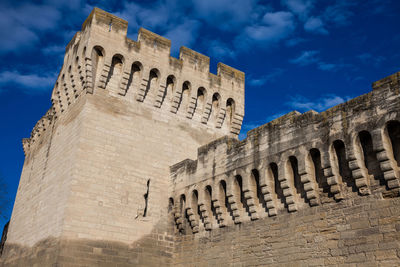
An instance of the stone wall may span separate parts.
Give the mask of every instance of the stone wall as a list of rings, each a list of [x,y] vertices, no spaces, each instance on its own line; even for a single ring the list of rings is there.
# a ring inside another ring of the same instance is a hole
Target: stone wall
[[[168,221],[168,198],[170,194],[169,166],[186,158],[195,156],[198,147],[227,134],[235,139],[240,131],[244,110],[244,74],[219,62],[217,75],[209,73],[209,58],[185,47],[181,48],[179,58],[170,57],[170,41],[144,29],[140,29],[137,42],[126,38],[127,22],[106,12],[95,8],[78,32],[67,46],[63,65],[51,95],[52,105],[47,113],[35,126],[30,138],[24,139],[23,144],[26,157],[10,224],[9,233],[2,259],[6,266],[46,265],[69,266],[123,264],[155,265],[166,264],[172,260],[173,241],[173,223]]]
[[[269,264],[274,265],[321,265],[355,263],[359,262],[361,266],[383,264],[394,266],[400,264],[399,192],[400,140],[400,72],[373,84],[373,91],[321,113],[310,111],[303,114],[293,112],[248,132],[247,139],[240,141],[225,137],[199,148],[197,160],[188,159],[171,167],[171,175],[174,191],[170,199],[171,210],[170,215],[176,222],[176,264],[213,265],[229,264],[241,266]]]
[[[400,107],[400,77],[398,73],[374,83],[372,92],[320,113],[310,111],[303,114],[293,112],[249,132],[245,140],[237,141],[244,113],[244,74],[219,62],[216,75],[209,72],[209,58],[185,47],[181,48],[179,58],[170,57],[170,41],[144,29],[140,29],[137,42],[126,38],[128,22],[95,8],[67,47],[63,65],[51,96],[52,106],[43,118],[38,121],[29,138],[23,140],[25,161],[0,266],[157,266],[286,265],[399,265]]]
[[[386,199],[378,199],[368,196],[306,209],[293,213],[283,213],[273,217],[247,222],[196,234],[179,235],[176,239],[174,266],[361,266],[398,266],[400,262],[400,198]]]

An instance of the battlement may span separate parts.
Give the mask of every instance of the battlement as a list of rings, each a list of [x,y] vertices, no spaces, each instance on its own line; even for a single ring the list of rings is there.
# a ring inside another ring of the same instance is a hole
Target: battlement
[[[170,167],[173,192],[170,202],[175,203],[174,213],[175,221],[179,230],[195,233],[286,213],[353,198],[357,196],[374,195],[379,198],[387,196],[398,196],[400,184],[400,145],[398,137],[400,130],[400,99],[398,73],[374,83],[372,92],[363,95],[319,113],[311,110],[302,114],[294,111],[252,130],[247,133],[247,138],[241,141],[227,137],[221,138],[199,148],[196,160],[186,160]]]
[[[91,12],[88,17],[84,22],[82,25],[81,30],[83,32],[88,28],[95,26],[103,28],[108,28],[108,30],[111,25],[113,28],[113,30],[122,35],[126,36],[128,27],[128,22],[118,17],[107,12],[96,7],[91,11]]]
[[[244,73],[222,63],[218,63],[217,74],[210,73],[210,61],[208,57],[186,47],[181,47],[179,58],[175,58],[170,55],[171,41],[148,30],[140,27],[136,41],[127,38],[127,32],[128,22],[95,7],[83,24],[81,31],[76,33],[67,46],[63,65],[54,87],[51,99],[52,105],[50,114],[56,119],[75,103],[79,97],[88,94],[96,94],[98,90],[105,91],[111,96],[129,102],[138,109],[145,108],[151,111],[157,117],[164,121],[167,117],[178,119],[209,131],[214,131],[234,136],[239,134],[244,114]],[[31,143],[28,139],[24,143]]]
[[[0,265],[15,266],[111,265],[166,266],[285,266],[298,265],[311,266],[368,264],[399,266],[400,183],[400,72],[373,83],[371,92],[319,113],[313,110],[303,113],[293,111],[247,133],[246,140],[238,140],[244,113],[244,73],[219,62],[216,74],[210,73],[210,58],[186,47],[180,48],[179,58],[171,57],[171,41],[141,27],[136,41],[127,38],[128,22],[96,7],[66,47],[64,62],[51,96],[52,106],[34,127],[30,137],[22,140],[25,160]]]

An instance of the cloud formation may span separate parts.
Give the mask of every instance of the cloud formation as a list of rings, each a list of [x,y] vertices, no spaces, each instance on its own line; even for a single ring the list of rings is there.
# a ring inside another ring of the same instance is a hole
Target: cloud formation
[[[206,46],[208,46],[208,53],[212,56],[223,59],[228,58],[235,58],[236,56],[235,52],[230,48],[229,49],[228,44],[222,42],[222,41],[217,40],[213,40],[209,42],[207,42]]]
[[[191,2],[193,6],[193,15],[198,18],[206,22],[207,24],[225,31],[236,31],[236,27],[248,23],[257,12],[257,10],[263,10],[262,6],[258,6],[258,0],[218,0],[220,1],[212,0],[192,0]]]
[[[37,5],[30,3],[26,3],[16,6],[12,6],[5,3],[0,3],[0,9],[2,10],[2,14],[0,17],[0,36],[4,37],[0,43],[0,53],[14,52],[21,48],[29,47],[38,42],[39,38],[39,34],[38,33],[54,29],[57,25],[58,20],[61,18],[61,14],[55,7],[44,5]]]
[[[280,41],[288,37],[295,29],[295,24],[294,19],[292,13],[283,11],[276,12],[268,12],[263,15],[262,20],[255,24],[245,27],[244,32],[236,38],[235,43],[237,49],[243,50],[248,48],[254,45],[267,47],[272,44]]]
[[[308,32],[310,32],[322,34],[328,34],[328,32],[325,28],[323,21],[320,18],[316,17],[311,17],[305,22],[304,27],[304,29]]]
[[[287,6],[290,11],[299,16],[303,20],[308,17],[309,14],[314,5],[314,1],[310,0],[284,0],[282,1],[283,5]]]
[[[310,110],[314,110],[320,112],[337,105],[345,102],[351,99],[351,97],[347,96],[343,97],[333,94],[328,94],[314,100],[311,100],[303,96],[299,95],[297,95],[293,97],[291,97],[290,101],[286,102],[286,105],[299,111],[304,112]]]
[[[56,74],[41,76],[37,74],[23,74],[16,71],[5,71],[0,73],[0,84],[3,90],[7,86],[19,86],[23,88],[25,92],[32,93],[42,92],[51,90],[53,88],[56,78]]]
[[[319,53],[319,51],[314,50],[310,50],[308,51],[304,51],[297,57],[290,60],[290,63],[297,64],[295,65],[306,66],[315,63],[319,62],[319,58],[317,56]]]
[[[176,0],[157,0],[138,2],[100,0],[96,5],[129,21],[129,36],[136,38],[138,27],[144,27],[172,40],[172,55],[177,57],[180,46],[187,46],[195,50],[202,51],[219,60],[237,61],[243,55],[251,51],[266,53],[280,48],[282,43],[286,49],[295,49],[326,35],[335,27],[347,25],[353,16],[354,1],[334,0],[322,4],[314,0],[279,0],[267,3],[257,0],[190,0],[185,2]],[[6,0],[0,3],[3,14],[0,18],[0,34],[4,37],[0,43],[0,56],[12,53],[23,56],[34,51],[40,51],[42,55],[50,58],[57,63],[63,55],[65,45],[79,28],[80,24],[93,8],[93,2],[82,0],[44,0],[37,4],[24,0],[17,3]],[[302,50],[298,56],[289,60],[291,64],[302,66],[314,65],[318,69],[324,71],[338,71],[344,64],[325,62],[321,51],[309,47]],[[254,77],[247,84],[254,86],[260,86],[272,81],[281,74],[276,72]],[[363,62],[377,65],[384,59],[361,54],[358,58]],[[16,72],[23,73],[19,66],[13,66]],[[51,38],[52,42],[43,42],[46,37]],[[0,68],[4,72],[5,68]]]
[[[324,61],[320,58],[320,52],[316,50],[306,50],[308,51],[303,51],[300,55],[294,58],[289,60],[290,63],[298,65],[303,67],[311,65],[316,65],[316,66],[319,70],[326,71],[336,71],[343,68],[351,66],[350,64],[338,63],[328,63]]]
[[[261,86],[266,84],[266,83],[275,81],[278,77],[282,76],[285,71],[281,68],[275,68],[269,73],[265,75],[258,77],[249,76],[248,83],[249,84],[253,86]]]

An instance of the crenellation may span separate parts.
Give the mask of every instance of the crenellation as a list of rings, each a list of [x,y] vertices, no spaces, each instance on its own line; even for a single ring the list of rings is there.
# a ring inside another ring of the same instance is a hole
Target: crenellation
[[[30,144],[30,138],[23,138],[22,141],[23,149],[25,157],[26,157],[29,152]]]
[[[180,60],[181,60],[184,67],[189,68],[193,70],[208,74],[210,70],[210,58],[207,56],[201,54],[189,48],[183,46],[180,48],[179,59]]]
[[[232,80],[239,84],[240,86],[244,87],[245,76],[244,72],[242,72],[229,66],[219,62],[217,66],[217,75],[220,76],[228,81],[232,81]]]
[[[138,34],[137,42],[140,44],[140,49],[148,50],[148,52],[150,52],[155,56],[159,53],[164,55],[166,57],[170,57],[171,41],[146,29],[142,28],[140,28]]]
[[[389,88],[392,90],[397,90],[398,93],[400,86],[400,72],[397,72],[389,76],[375,82],[372,85],[373,90],[387,89]]]
[[[56,96],[57,101],[53,100],[56,117],[67,110],[70,105],[84,92],[94,94],[96,89],[109,91],[113,95],[119,95],[124,98],[129,90],[134,94],[137,101],[143,103],[149,108],[153,107],[164,111],[163,106],[168,106],[171,113],[186,119],[199,122],[202,127],[218,129],[225,133],[235,136],[239,135],[244,113],[244,93],[243,73],[221,63],[218,66],[218,75],[209,73],[209,58],[186,47],[181,47],[179,60],[170,56],[170,41],[141,27],[136,42],[126,38],[126,32],[127,22],[96,8],[85,22],[81,33],[76,34],[67,48],[64,64],[57,81]],[[125,36],[125,41],[113,37],[114,25],[118,29],[115,34]],[[188,97],[184,94],[183,87],[186,82],[190,85]],[[216,93],[218,97],[218,104],[213,109],[213,97]],[[167,77],[173,76],[173,85],[169,89]],[[127,46],[109,45],[116,42],[128,42]],[[114,71],[117,64],[119,72],[114,76]],[[160,51],[160,55],[154,58],[156,51]],[[138,48],[131,50],[130,44]],[[136,70],[140,75],[134,78]],[[120,59],[120,63],[116,64],[116,59]],[[133,69],[134,65],[141,66]],[[203,98],[200,103],[199,97]]]
[[[194,184],[199,190],[210,182],[213,191],[218,187],[213,178],[222,175],[227,174],[227,188],[226,197],[230,207],[229,209],[236,224],[268,216],[278,216],[284,212],[281,206],[276,210],[278,199],[283,202],[288,212],[294,212],[324,204],[320,198],[322,190],[329,190],[328,194],[337,202],[353,197],[355,191],[359,196],[372,195],[380,195],[385,190],[398,190],[398,166],[394,157],[390,156],[397,152],[396,143],[390,142],[391,125],[399,125],[391,122],[400,118],[396,108],[400,103],[400,95],[392,88],[380,89],[379,93],[374,91],[320,113],[310,111],[303,114],[294,111],[248,132],[247,138],[241,142],[235,141],[231,142],[228,138],[221,138],[198,149],[198,159],[193,161],[189,160],[176,165],[171,170],[171,177],[174,182],[174,194],[190,194],[190,189]],[[266,180],[260,179],[255,183],[253,171],[262,172]],[[272,163],[276,165],[276,175],[264,168]],[[189,164],[197,167],[189,172],[179,170],[188,168]],[[376,111],[377,107],[386,111],[386,116],[382,120],[382,113]],[[259,204],[265,201],[266,211]],[[277,192],[276,183],[278,183],[281,193]],[[259,162],[256,168],[250,162]],[[226,226],[223,224],[211,227],[216,228]],[[242,204],[246,207],[247,213],[241,208]],[[379,181],[381,174],[385,179]],[[382,95],[387,97],[383,102]],[[244,181],[239,183],[238,177]],[[220,213],[218,217],[225,217]]]
[[[95,7],[84,22],[81,28],[81,32],[85,32],[87,30],[95,29],[97,28],[102,31],[106,31],[111,32],[111,30],[122,36],[126,36],[127,34],[128,22],[116,16],[102,10],[96,7]]]
[[[158,266],[293,265],[335,265],[352,264],[399,265],[398,248],[400,177],[400,72],[374,83],[371,92],[321,112],[311,110],[304,113],[293,111],[249,132],[244,140],[238,140],[244,115],[244,73],[218,62],[217,74],[210,73],[210,58],[183,46],[177,59],[171,56],[171,41],[141,27],[136,41],[127,38],[128,22],[99,9],[95,8],[67,46],[63,65],[52,92],[50,110],[35,124],[30,137],[22,140],[25,160],[8,233],[7,242],[0,263],[7,266],[122,265]]]

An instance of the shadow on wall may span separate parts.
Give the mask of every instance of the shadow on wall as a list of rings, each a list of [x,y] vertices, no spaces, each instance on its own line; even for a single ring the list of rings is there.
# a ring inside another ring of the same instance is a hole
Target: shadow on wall
[[[2,236],[0,244],[0,255],[1,257],[4,247],[5,243],[7,238],[8,228],[10,221],[8,221],[5,225],[3,229]]]

